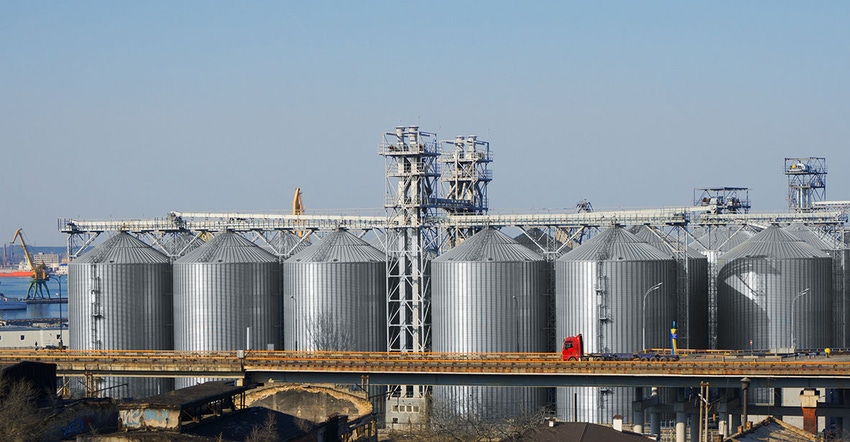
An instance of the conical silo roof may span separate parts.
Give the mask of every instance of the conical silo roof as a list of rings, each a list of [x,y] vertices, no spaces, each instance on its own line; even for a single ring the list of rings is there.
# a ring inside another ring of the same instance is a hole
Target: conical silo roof
[[[832,238],[820,235],[809,227],[801,223],[794,223],[784,228],[784,230],[817,249],[823,251],[833,251],[841,248],[841,243],[838,241]]]
[[[598,234],[580,246],[562,256],[558,261],[637,261],[668,260],[672,259],[670,255],[664,253],[621,227],[612,227]]]
[[[290,232],[284,231],[280,232],[267,242],[262,244],[261,247],[265,250],[275,255],[280,255],[284,257],[289,257],[301,251],[310,246],[309,238],[302,238]]]
[[[728,262],[738,258],[760,257],[764,256],[781,259],[808,258],[830,258],[828,254],[808,244],[795,236],[776,226],[771,226],[724,254],[722,260]]]
[[[434,259],[435,262],[453,261],[458,262],[508,262],[539,261],[544,260],[542,256],[501,232],[492,228],[488,228],[477,233],[449,251]]]
[[[168,263],[168,257],[162,253],[154,249],[149,245],[125,232],[121,232],[116,235],[108,239],[98,246],[87,252],[72,262],[72,264],[95,263],[124,264],[161,263]]]
[[[739,245],[753,236],[752,232],[738,226],[725,226],[711,229],[705,234],[698,238],[699,243],[703,245],[710,250],[716,250],[722,252],[726,252]]]
[[[514,240],[539,254],[541,251],[550,252],[559,252],[564,253],[570,249],[564,246],[562,242],[554,238],[538,228],[532,228],[521,234],[514,237]]]
[[[629,230],[639,238],[660,250],[664,253],[674,253],[673,246],[677,240],[662,232],[655,233],[646,225],[635,226]],[[687,252],[689,258],[705,258],[703,255],[688,245]]]
[[[251,263],[276,262],[277,258],[273,255],[242,236],[233,232],[225,232],[217,235],[205,244],[180,258],[174,263]]]
[[[287,261],[298,262],[346,262],[350,263],[363,262],[385,261],[385,253],[377,249],[362,239],[344,230],[339,230],[327,234],[313,245],[290,257]]]

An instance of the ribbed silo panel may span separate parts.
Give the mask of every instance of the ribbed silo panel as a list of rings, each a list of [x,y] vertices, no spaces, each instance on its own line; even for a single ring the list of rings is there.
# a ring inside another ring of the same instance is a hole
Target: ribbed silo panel
[[[821,257],[779,259],[768,256],[754,256],[735,259],[723,265],[718,276],[718,347],[726,349],[751,349],[763,350],[792,347],[791,311],[793,302],[794,316],[793,332],[797,348],[821,348],[833,346],[832,330],[832,271],[830,259]],[[796,298],[807,289],[808,293]]]
[[[478,233],[460,245],[432,261],[432,347],[435,352],[550,352],[546,331],[547,313],[547,264],[539,255],[498,231],[488,229]],[[490,421],[536,412],[545,406],[548,398],[548,389],[517,387],[444,387],[434,386],[434,405],[451,414],[478,418]]]
[[[279,335],[280,306],[279,267],[276,263],[227,263],[219,264],[197,263],[174,263],[175,290],[174,295],[175,337],[175,349],[193,351],[222,351],[246,349],[248,344],[248,328],[250,327],[250,343],[252,349],[266,349],[269,343],[280,349]]]
[[[548,399],[548,388],[508,387],[459,386],[453,387],[445,386],[441,387],[435,386],[433,390],[432,419],[443,419],[456,422],[459,416],[464,416],[473,421],[494,422],[504,421],[523,416],[542,415]]]
[[[709,279],[708,259],[704,256],[699,257],[689,258],[688,263],[689,295],[690,299],[689,304],[689,326],[690,340],[689,347],[695,349],[709,349],[709,295],[708,291]]]
[[[330,350],[379,352],[386,351],[386,271],[384,262],[298,262],[291,258],[284,263],[285,296],[284,301],[284,348],[288,350]]]
[[[540,352],[551,351],[546,345],[545,325],[546,321],[545,274],[545,261],[536,261],[512,263],[498,262],[451,262],[434,260],[432,264],[432,345],[434,352]]]
[[[174,341],[176,350],[193,351],[229,351],[249,348],[254,349],[266,349],[270,345],[277,349],[281,347],[280,331],[281,305],[280,266],[276,257],[235,233],[227,232],[216,236],[207,243],[176,261],[174,265]],[[183,378],[176,381],[176,386],[180,388],[208,380]]]
[[[108,240],[96,248],[69,264],[69,275],[68,280],[70,349],[157,350],[172,349],[172,280],[171,269],[166,257],[138,240],[122,233]],[[109,388],[109,394],[115,397],[142,397],[164,392],[172,389],[172,381],[167,379],[123,378],[107,377],[99,384],[97,388]]]
[[[651,348],[670,348],[669,332],[677,311],[676,288],[676,261],[621,229],[615,228],[596,236],[588,249],[583,245],[561,257],[555,264],[556,282],[556,336],[560,339],[581,333],[585,341],[585,351],[589,353],[605,352],[628,353],[639,351],[642,347],[644,324],[646,332],[646,347]],[[625,388],[598,389],[594,388],[559,389],[557,395],[558,417],[570,420],[576,411],[582,419],[597,423],[610,422],[614,414],[631,416],[631,404],[635,397],[633,389]],[[657,283],[663,283],[657,290],[648,291]],[[574,400],[579,402],[579,410],[575,411]],[[601,236],[607,232],[616,232],[607,237]],[[644,312],[644,296],[646,300],[646,308]]]
[[[834,345],[840,348],[846,348],[850,343],[848,337],[850,317],[847,312],[849,308],[847,294],[847,275],[845,267],[847,262],[847,256],[848,252],[840,241],[816,231],[805,225],[796,223],[784,228],[785,231],[800,239],[811,246],[828,254],[832,257],[833,265],[833,303]]]
[[[839,298],[842,305],[839,310],[843,312],[839,323],[840,327],[837,332],[836,340],[841,349],[850,347],[850,250],[844,249],[840,252],[841,258],[839,278],[843,278],[843,286],[835,293]]]
[[[688,303],[687,317],[681,311],[677,316],[680,324],[687,318],[688,323],[686,328],[689,332],[687,347],[697,349],[706,349],[709,345],[709,323],[708,266],[708,258],[691,247],[687,247]],[[641,226],[631,229],[632,233],[664,253],[670,255],[675,259],[677,244],[677,239],[658,231],[653,231],[647,226]],[[677,267],[681,273],[684,269]],[[682,337],[679,332],[680,342]]]
[[[614,415],[620,414],[626,423],[633,421],[632,404],[636,397],[634,388],[624,387],[564,387],[557,390],[558,417],[569,421],[582,422],[591,422],[603,423],[612,422]]]

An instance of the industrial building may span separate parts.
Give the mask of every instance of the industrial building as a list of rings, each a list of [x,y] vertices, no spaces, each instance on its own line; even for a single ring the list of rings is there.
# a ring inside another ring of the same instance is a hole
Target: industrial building
[[[411,126],[384,133],[378,151],[386,163],[385,216],[371,216],[175,212],[159,219],[96,221],[61,219],[58,228],[68,235],[69,269],[72,348],[170,348],[195,351],[248,349],[345,350],[411,352],[556,352],[563,337],[583,332],[590,351],[632,351],[669,346],[670,329],[676,324],[680,348],[753,349],[847,347],[848,281],[845,225],[850,202],[825,201],[826,166],[823,158],[786,158],[789,210],[784,213],[751,213],[746,188],[699,189],[692,203],[680,207],[625,211],[594,211],[588,201],[581,202],[574,213],[491,214],[486,187],[492,179],[490,144],[470,135],[439,142],[435,134]],[[546,391],[486,387],[439,387],[396,385],[385,389],[387,425],[425,423],[431,402],[458,414],[491,420],[548,406],[560,419],[609,424],[616,414],[640,429],[647,420],[654,432],[660,423],[663,404],[674,402],[682,393],[618,388],[559,388],[554,402]],[[119,327],[125,316],[144,307],[150,312],[137,326],[169,338],[146,343]],[[103,249],[133,236],[140,254],[112,261]],[[92,250],[88,249],[101,233],[114,236]],[[656,406],[636,407],[634,402]]]

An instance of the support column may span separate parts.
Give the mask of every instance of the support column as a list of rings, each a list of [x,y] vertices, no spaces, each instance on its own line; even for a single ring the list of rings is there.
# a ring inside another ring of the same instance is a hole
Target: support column
[[[687,414],[684,412],[676,412],[675,435],[676,437],[675,442],[686,442],[686,430]]]
[[[661,429],[661,420],[660,411],[658,411],[657,407],[660,403],[659,388],[657,387],[652,387],[651,392],[651,397],[655,402],[656,408],[650,408],[650,433],[660,437]]]
[[[650,413],[650,433],[655,435],[660,438],[661,432],[661,411],[651,410]]]
[[[816,412],[819,395],[819,391],[814,389],[805,389],[800,392],[800,398],[803,415],[803,429],[808,432],[816,435],[818,431],[817,413]]]
[[[633,404],[633,432],[641,434],[643,433],[644,425],[645,421],[644,416],[644,412],[642,403],[643,399],[643,391],[642,387],[636,387],[635,390],[635,401]]]

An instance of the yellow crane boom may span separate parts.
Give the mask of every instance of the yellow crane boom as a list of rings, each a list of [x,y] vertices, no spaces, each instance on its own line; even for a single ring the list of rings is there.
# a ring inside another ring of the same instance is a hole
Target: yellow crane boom
[[[43,261],[37,264],[33,260],[32,256],[26,245],[21,228],[16,231],[10,244],[14,244],[16,240],[19,240],[24,252],[26,260],[32,271],[32,279],[28,289],[27,298],[44,297],[44,291],[47,291],[47,297],[50,297],[49,289],[46,282],[51,278],[46,266]]]

